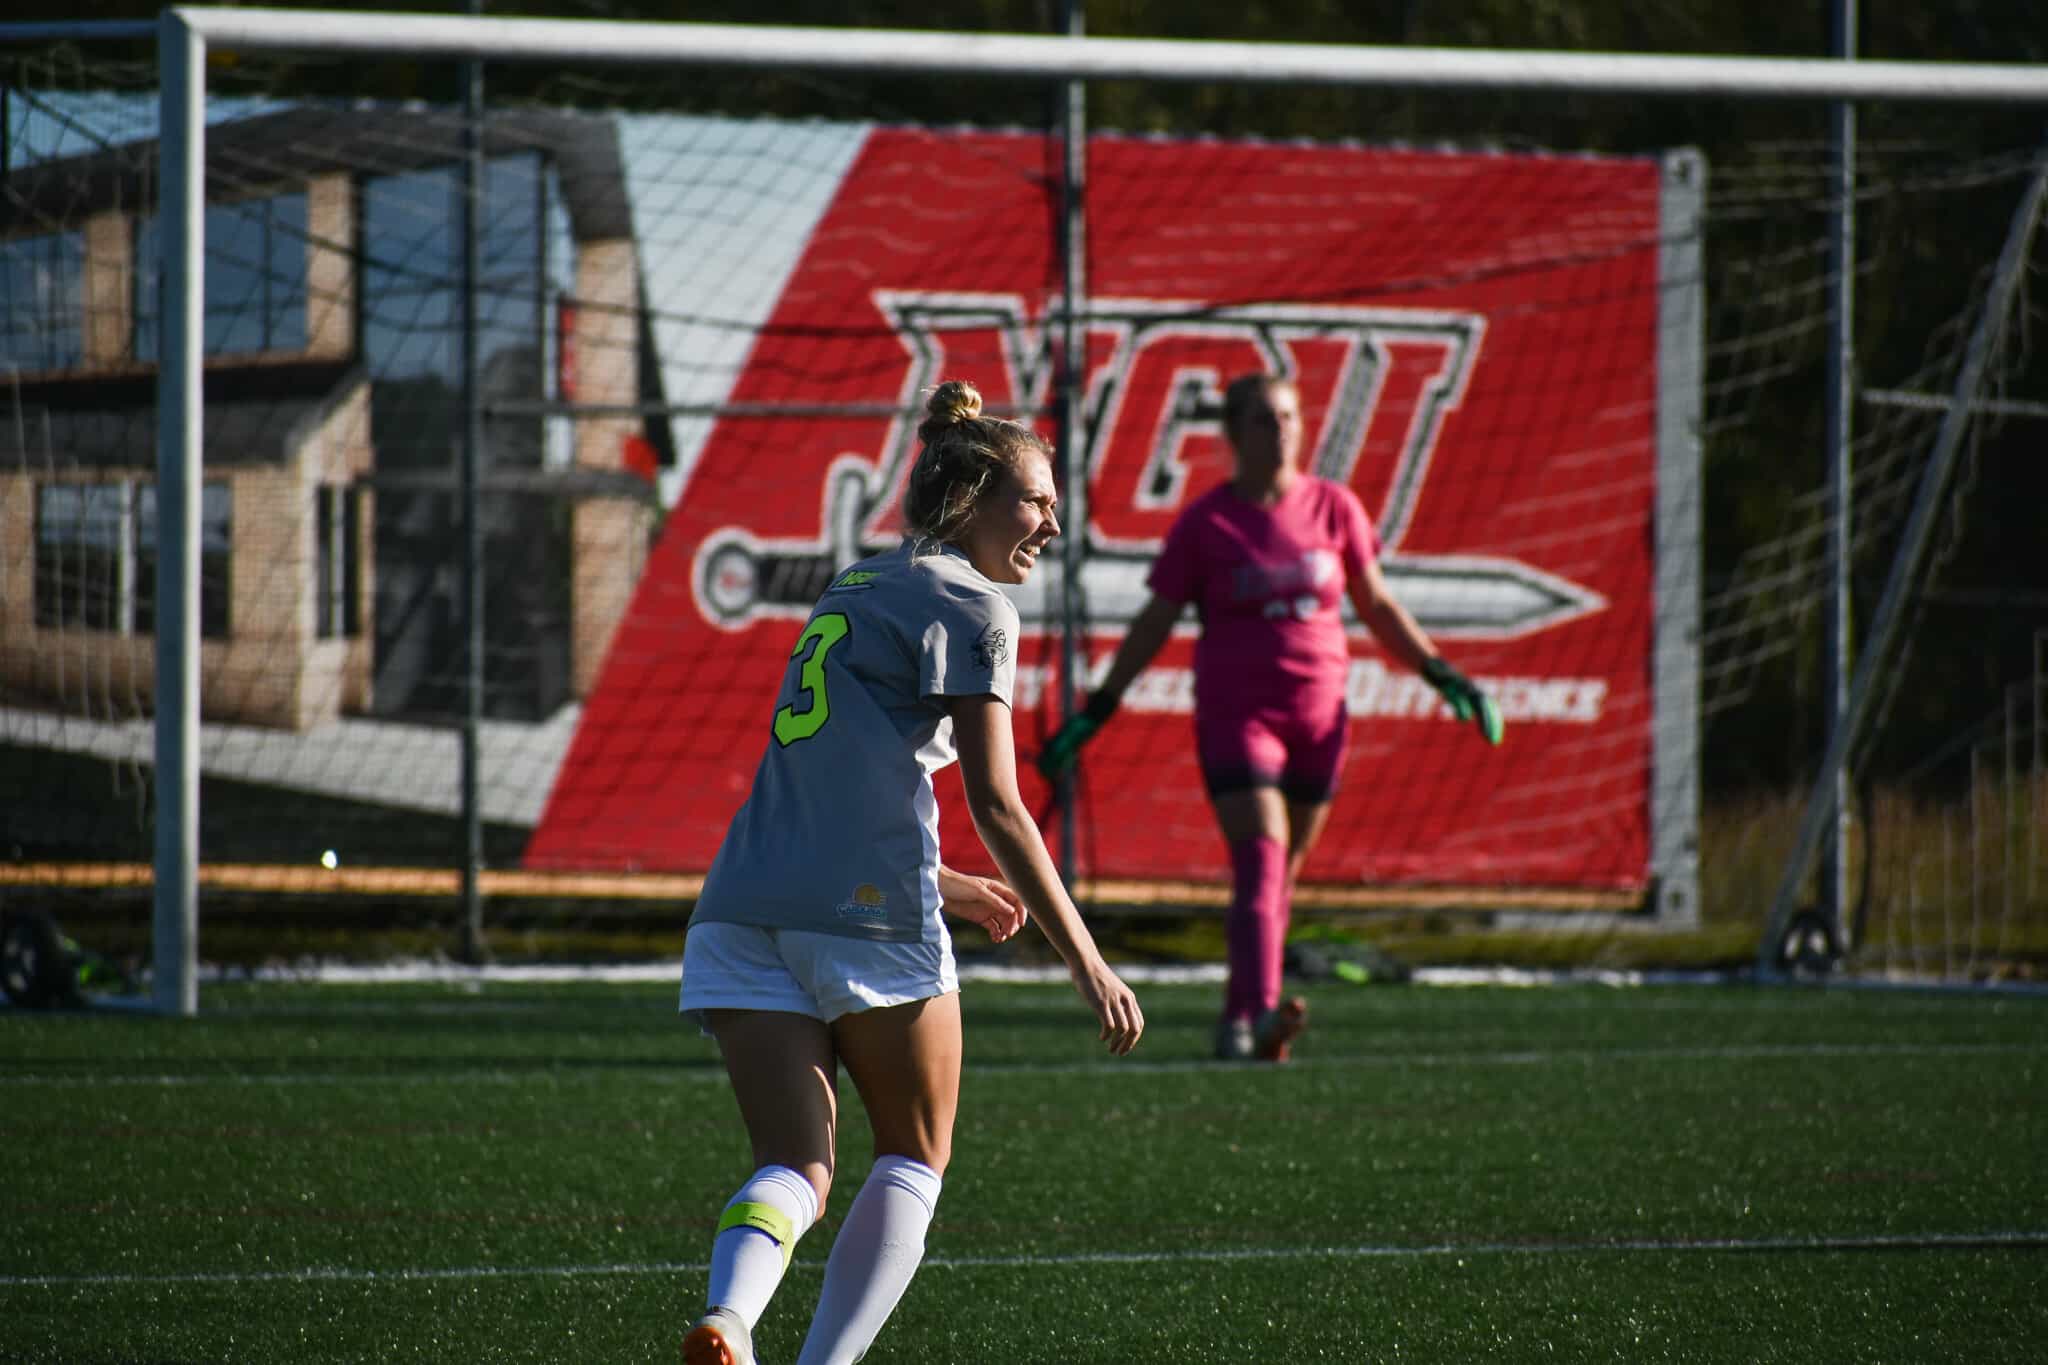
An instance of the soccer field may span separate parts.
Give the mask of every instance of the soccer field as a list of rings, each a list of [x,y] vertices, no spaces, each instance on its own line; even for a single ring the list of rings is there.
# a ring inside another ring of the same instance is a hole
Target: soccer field
[[[1065,986],[970,983],[965,992],[969,1063],[956,1148],[924,1268],[869,1358],[889,1362],[1521,1361],[2038,1361],[2048,1336],[2048,997],[1730,986],[1334,987],[1312,993],[1313,1024],[1289,1067],[1227,1067],[1206,1062],[1216,986],[1144,985],[1149,1034],[1130,1059],[1101,1057],[1085,1010]],[[30,1361],[667,1361],[700,1299],[712,1226],[750,1162],[711,1045],[675,1017],[667,985],[209,986],[198,1019],[0,1011],[6,1234],[0,1241],[0,1359]],[[756,1336],[765,1365],[793,1360],[833,1233],[868,1164],[867,1127],[848,1086],[839,1185]]]

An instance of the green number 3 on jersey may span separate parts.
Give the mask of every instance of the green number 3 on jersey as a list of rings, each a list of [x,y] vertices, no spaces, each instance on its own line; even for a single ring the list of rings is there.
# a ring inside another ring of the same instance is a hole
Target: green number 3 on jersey
[[[801,668],[799,683],[808,700],[806,708],[799,712],[793,704],[782,707],[775,715],[773,728],[776,739],[783,746],[814,736],[829,721],[829,705],[826,689],[825,662],[830,650],[848,634],[849,619],[841,613],[826,613],[813,618],[792,649],[791,658],[799,657],[811,649]]]

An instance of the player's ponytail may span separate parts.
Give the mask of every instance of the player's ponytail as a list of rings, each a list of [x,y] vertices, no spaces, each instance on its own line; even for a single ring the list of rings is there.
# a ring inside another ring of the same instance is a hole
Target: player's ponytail
[[[961,380],[947,380],[931,391],[917,433],[922,446],[911,470],[903,502],[903,515],[907,530],[920,541],[938,545],[955,537],[966,523],[979,499],[995,485],[1000,474],[1021,450],[1034,449],[1050,453],[1045,441],[1024,427],[1002,419],[981,417],[982,398],[972,384]]]
[[[932,390],[926,404],[926,414],[917,431],[921,443],[928,447],[940,441],[957,425],[977,420],[984,404],[979,393],[970,383],[960,380],[947,380]]]

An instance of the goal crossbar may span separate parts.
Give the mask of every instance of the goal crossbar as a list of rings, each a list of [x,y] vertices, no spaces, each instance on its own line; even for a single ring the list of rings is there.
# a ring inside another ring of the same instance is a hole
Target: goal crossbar
[[[319,11],[172,8],[163,17],[209,45],[240,50],[316,50],[424,58],[693,64],[1079,80],[1211,81],[1748,98],[2048,103],[2048,66],[1666,55],[967,33],[679,22],[667,23],[384,14]]]

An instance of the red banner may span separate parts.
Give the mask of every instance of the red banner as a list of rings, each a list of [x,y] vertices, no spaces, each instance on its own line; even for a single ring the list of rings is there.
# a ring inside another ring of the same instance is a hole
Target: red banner
[[[1089,145],[1087,280],[1087,660],[1099,670],[1144,598],[1144,569],[1178,509],[1229,473],[1217,407],[1224,384],[1243,371],[1283,371],[1298,381],[1312,471],[1353,486],[1379,529],[1389,584],[1455,662],[1497,696],[1508,719],[1506,743],[1491,749],[1353,622],[1352,743],[1339,797],[1305,881],[1636,889],[1648,879],[1660,168],[1655,161],[1098,138]],[[1061,305],[1053,235],[1056,148],[1030,135],[874,131],[795,267],[729,398],[736,404],[806,404],[806,416],[733,416],[716,424],[691,469],[593,693],[527,855],[534,867],[703,870],[752,780],[784,662],[813,598],[835,566],[893,540],[917,417],[923,391],[945,377],[971,379],[994,411],[1018,410],[1053,437],[1051,348]],[[1171,641],[1085,756],[1078,798],[1080,870],[1096,877],[1227,879],[1228,867],[1192,755],[1188,633]],[[1044,567],[1025,590],[1015,731],[1026,759],[1058,719],[1057,570]],[[946,860],[969,870],[988,866],[948,775],[940,787]],[[1025,762],[1025,798],[1039,807],[1048,796]]]

